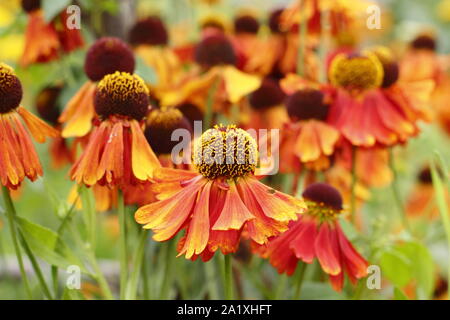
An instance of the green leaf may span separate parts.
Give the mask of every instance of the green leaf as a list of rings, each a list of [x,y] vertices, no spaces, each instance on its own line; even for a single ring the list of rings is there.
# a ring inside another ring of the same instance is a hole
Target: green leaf
[[[28,245],[34,253],[49,264],[65,269],[71,265],[78,265],[82,271],[86,273],[86,270],[81,262],[62,241],[59,241],[59,252],[55,251],[58,240],[59,239],[57,233],[47,228],[21,217],[16,217],[18,225],[23,233]]]
[[[54,250],[58,237],[57,233],[47,228],[30,221],[24,218],[20,217],[16,217],[18,223],[24,234],[31,236],[32,238],[51,250]],[[29,239],[27,236],[27,240]],[[33,242],[35,241],[30,241]]]
[[[383,276],[384,276],[395,286],[401,288],[405,286],[414,280],[417,286],[417,299],[428,299],[432,293],[434,286],[434,265],[431,254],[425,246],[417,242],[405,242],[389,248],[381,254],[380,263]]]
[[[404,293],[404,292],[399,289],[400,288],[394,287],[394,299],[397,300],[409,300],[408,298]]]
[[[65,10],[69,5],[71,5],[72,0],[43,0],[42,2],[42,6],[41,6],[44,12],[44,15],[45,21],[49,22],[61,12]]]
[[[64,300],[85,300],[84,296],[81,294],[80,290],[74,289],[70,289],[66,287],[64,290],[62,298]]]
[[[392,247],[382,253],[380,260],[380,266],[382,271],[382,275],[386,277],[389,281],[395,285],[395,286],[402,287],[406,285],[410,282],[412,278],[411,270],[411,260],[404,254],[394,247]]]
[[[142,58],[137,56],[136,59],[136,66],[135,73],[141,77],[146,83],[153,84],[153,85],[157,83],[157,76],[153,68],[149,67],[144,61]]]
[[[423,245],[417,242],[410,242],[405,244],[399,249],[407,255],[412,262],[411,269],[412,276],[416,280],[417,284],[417,299],[428,299],[431,295],[433,291],[434,287],[434,265],[431,254],[430,254],[428,249]]]

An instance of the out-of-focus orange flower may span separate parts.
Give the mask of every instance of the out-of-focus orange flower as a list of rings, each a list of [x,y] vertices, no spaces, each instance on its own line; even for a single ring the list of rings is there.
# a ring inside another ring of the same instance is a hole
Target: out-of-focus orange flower
[[[5,64],[0,63],[0,130],[1,142],[0,169],[1,184],[11,189],[16,189],[27,176],[32,182],[43,174],[41,165],[29,134],[25,128],[26,127],[36,141],[40,143],[44,143],[47,137],[58,137],[58,131],[57,131],[35,116],[20,105],[22,98],[22,86],[20,81],[15,74],[12,68]],[[25,127],[21,121],[25,122]]]
[[[366,148],[362,147],[355,149],[356,171],[356,175],[358,176],[358,180],[366,186],[371,187],[384,187],[390,184],[393,178],[393,174],[389,165],[389,153],[387,148],[376,146],[377,147]],[[339,143],[339,151],[336,153],[335,162],[350,172],[352,167],[352,147],[349,142],[344,140]]]
[[[326,122],[328,116],[329,108],[326,96],[321,90],[310,88],[306,88],[297,91],[290,95],[286,103],[288,112],[291,122],[284,127],[282,132],[282,136],[288,131],[292,131],[287,136],[295,135],[295,143],[291,145],[284,143],[282,138],[280,147],[282,156],[290,154],[298,158],[307,168],[318,171],[328,168],[330,164],[329,158],[334,152],[336,144],[340,137],[340,133]]]
[[[430,169],[427,167],[420,171],[418,175],[416,184],[413,188],[409,196],[408,200],[406,204],[406,212],[409,216],[414,217],[424,217],[434,219],[439,217],[439,209],[436,202],[435,197],[435,191],[432,182],[431,174]],[[446,192],[447,203],[450,207],[450,196],[448,192]]]
[[[160,192],[160,201],[142,207],[135,213],[135,219],[147,229],[152,229],[155,233],[153,237],[156,241],[165,241],[172,238],[183,228],[187,231],[178,244],[178,253],[189,259],[196,259],[200,254],[204,261],[209,260],[219,248],[225,254],[237,251],[242,232],[257,243],[262,244],[267,242],[268,237],[275,236],[286,230],[288,221],[297,219],[297,213],[302,213],[305,208],[303,201],[277,191],[259,182],[254,175],[258,156],[256,141],[246,132],[233,126],[217,126],[213,129],[207,130],[194,145],[193,158],[197,172],[193,172],[171,169],[162,169],[159,177],[164,183],[154,185]],[[158,170],[154,179],[158,179]],[[216,157],[222,157],[221,161]]]
[[[79,30],[75,29],[70,30],[67,26],[67,21],[68,17],[67,13],[63,12],[55,18],[52,22],[48,23],[44,20],[44,15],[40,5],[40,1],[34,0],[23,0],[22,7],[28,15],[28,23],[26,28],[25,41],[25,48],[20,63],[23,67],[35,63],[48,62],[58,58],[60,51],[66,52],[70,52],[81,47],[84,43]]]
[[[76,137],[82,137],[89,133],[92,127],[92,122],[96,116],[94,108],[94,98],[96,87],[96,82],[101,80],[106,75],[111,74],[117,71],[132,73],[134,72],[135,64],[133,53],[129,46],[119,39],[106,37],[98,40],[92,45],[86,55],[84,68],[85,72],[89,79],[78,91],[69,102],[59,118],[59,120],[64,126],[62,133],[63,138]]]
[[[348,276],[352,283],[356,284],[357,280],[366,276],[368,264],[366,260],[356,251],[343,232],[339,224],[338,217],[343,208],[341,196],[337,190],[329,185],[322,183],[314,183],[304,190],[303,195],[309,209],[296,221],[290,222],[288,231],[272,239],[263,252],[263,256],[268,258],[271,264],[281,273],[293,274],[299,260],[308,263],[313,263],[314,257],[318,259],[323,271],[329,275],[330,281],[334,290],[341,291],[344,283],[344,272]]]
[[[165,26],[161,19],[155,15],[150,17],[140,20],[132,27],[129,33],[129,42],[134,48],[136,55],[141,57],[148,65],[154,69],[157,75],[157,84],[153,86],[153,94],[160,98],[164,91],[172,87],[179,82],[182,74],[182,66],[177,56],[168,45],[169,40],[169,36]]]
[[[367,52],[359,54],[339,54],[332,60],[329,70],[329,76],[332,84],[337,88],[331,104],[329,120],[341,133],[347,139],[355,146],[370,147],[377,145],[390,146],[404,142],[418,132],[416,124],[408,118],[404,110],[398,105],[386,97],[380,89],[383,82],[384,71],[383,66],[375,54]]]
[[[195,73],[187,76],[178,87],[165,94],[161,101],[162,106],[173,106],[181,103],[188,102],[198,105],[205,112],[208,99],[213,99],[214,112],[223,112],[228,113],[230,105],[238,102],[247,94],[255,90],[260,86],[261,80],[257,77],[241,72],[235,67],[236,61],[236,55],[233,46],[226,36],[222,34],[214,34],[205,37],[196,47],[195,55],[195,59],[199,67]]]
[[[124,72],[117,72],[106,76],[99,82],[95,97],[95,109],[101,118],[90,136],[88,145],[81,156],[75,163],[70,172],[71,178],[79,184],[90,186],[97,184],[123,188],[129,185],[133,185],[145,182],[152,178],[154,170],[160,166],[158,159],[145,139],[140,122],[148,112],[149,104],[148,89],[140,77]]]
[[[399,107],[405,115],[409,121],[414,123],[420,120],[431,121],[433,116],[432,110],[430,104],[431,95],[435,87],[435,83],[433,79],[423,79],[419,80],[400,78],[400,74],[404,72],[400,67],[405,68],[413,67],[412,65],[400,64],[397,62],[391,50],[386,47],[380,46],[370,50],[377,56],[383,67],[383,80],[381,85],[381,89],[383,93],[388,99],[392,103]]]
[[[338,36],[344,33],[353,33],[366,27],[367,9],[370,5],[376,4],[372,1],[366,0],[294,0],[290,6],[284,10],[281,16],[281,25],[282,29],[287,30],[297,28],[299,24],[307,20],[308,28],[308,33],[316,35],[322,33],[322,16],[326,13],[328,16],[331,34],[334,36]]]
[[[248,104],[248,117],[249,121],[244,126],[255,130],[264,129],[270,130],[271,129],[283,129],[284,123],[288,121],[288,115],[284,103],[286,96],[282,89],[280,87],[276,79],[269,78],[265,78],[258,89],[254,91],[249,95]],[[241,121],[243,117],[241,114]]]

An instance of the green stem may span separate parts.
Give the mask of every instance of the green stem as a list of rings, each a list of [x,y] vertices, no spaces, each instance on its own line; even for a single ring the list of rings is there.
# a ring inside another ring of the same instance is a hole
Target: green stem
[[[133,260],[134,271],[131,275],[127,290],[125,297],[126,300],[135,300],[137,295],[138,285],[138,281],[142,268],[143,260],[144,262],[145,245],[148,241],[147,236],[148,235],[147,230],[142,230],[140,236],[137,250]]]
[[[394,157],[393,148],[389,148],[389,162],[390,168],[393,174],[393,180],[391,185],[395,201],[401,217],[402,222],[404,227],[407,231],[411,232],[411,229],[409,224],[401,197],[398,185],[398,175],[394,161]]]
[[[78,247],[88,251],[85,252],[89,262],[94,270],[95,274],[90,274],[90,276],[94,278],[98,283],[101,289],[103,294],[107,300],[113,300],[114,298],[108,283],[105,278],[99,266],[96,258],[93,252],[90,247],[87,247],[81,238],[79,232],[75,228],[74,224],[69,224],[69,228]]]
[[[53,300],[53,299],[48,286],[47,285],[44,277],[37,260],[33,254],[20,229],[18,229],[18,233],[20,242],[23,247],[25,252],[31,263],[34,271],[37,277],[44,294],[49,300]]]
[[[86,216],[85,220],[87,227],[89,240],[93,251],[95,252],[96,242],[96,218],[97,220],[96,214],[95,201],[92,193],[90,189],[86,187],[80,188],[81,194],[82,205]]]
[[[120,189],[118,192],[118,210],[120,230],[120,237],[119,241],[120,253],[120,299],[125,299],[125,293],[127,284],[128,276],[128,258],[126,226],[125,207],[123,194]]]
[[[306,263],[300,261],[299,263],[298,270],[298,274],[296,283],[295,287],[294,300],[298,300],[300,299],[301,291],[305,275],[305,273],[307,265]]]
[[[160,294],[160,300],[163,300],[168,299],[170,288],[173,282],[174,259],[175,257],[175,240],[173,239],[167,243],[165,255],[166,263],[164,276]]]
[[[431,169],[433,185],[435,190],[435,197],[443,223],[446,235],[448,247],[448,251],[449,257],[447,268],[447,278],[450,282],[450,224],[449,211],[445,193],[445,188],[443,184],[442,180],[439,174],[434,161],[431,161]],[[448,172],[446,165],[441,157],[438,155],[443,172]]]
[[[205,270],[206,278],[208,289],[209,297],[211,300],[215,300],[219,299],[219,292],[218,285],[216,279],[215,267],[214,262],[214,258],[209,261],[204,263],[203,263]]]
[[[354,225],[355,222],[356,210],[356,186],[357,182],[356,163],[357,159],[356,158],[357,148],[354,146],[352,146],[351,157],[351,174],[352,178],[351,183],[351,194],[350,211],[351,215],[350,217],[351,221]]]
[[[148,268],[147,261],[147,256],[146,252],[148,251],[147,249],[148,245],[145,245],[144,250],[144,257],[142,261],[141,270],[141,275],[143,286],[142,291],[143,289],[143,298],[144,300],[148,300],[150,299],[150,295],[149,278]]]
[[[5,186],[2,186],[2,192],[4,200],[6,212],[13,244],[18,262],[19,267],[26,292],[29,298],[29,299],[33,299],[28,280],[26,272],[24,267],[23,260],[19,244],[17,238],[16,227],[14,218],[15,214],[15,210],[10,196],[9,191]]]
[[[233,294],[233,289],[232,268],[232,256],[231,254],[228,254],[224,255],[224,279],[225,299],[228,300],[233,300],[234,292]]]
[[[284,299],[284,294],[286,290],[287,280],[288,282],[288,277],[284,274],[278,277],[278,284],[276,287],[275,295],[274,299],[277,300]]]

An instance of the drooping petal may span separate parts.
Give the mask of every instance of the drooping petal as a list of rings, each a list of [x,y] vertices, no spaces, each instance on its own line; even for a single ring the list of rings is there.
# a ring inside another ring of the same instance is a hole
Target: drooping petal
[[[223,76],[225,84],[225,90],[227,91],[228,99],[232,103],[236,103],[240,101],[243,97],[259,88],[261,84],[261,81],[258,77],[244,73],[232,66],[226,66],[223,70]]]
[[[59,131],[50,126],[39,118],[34,115],[24,108],[20,106],[20,107],[16,109],[17,111],[24,121],[33,137],[37,142],[42,143],[46,141],[46,137],[59,137]]]
[[[132,137],[132,146],[131,154],[132,166],[132,170],[136,178],[140,180],[148,180],[152,178],[154,170],[160,167],[160,164],[156,156],[150,146],[146,140],[142,130],[136,120],[131,120],[130,125]]]
[[[267,243],[269,237],[277,236],[288,229],[287,226],[287,222],[281,222],[268,217],[265,215],[263,210],[254,197],[251,190],[244,184],[238,184],[237,186],[240,194],[245,205],[249,210],[256,218],[251,220],[246,223],[246,230],[248,235],[250,239],[261,245]]]
[[[341,229],[339,225],[340,224],[336,224],[336,231],[339,243],[342,258],[346,269],[351,279],[358,279],[366,276],[368,264],[366,260],[356,251],[352,245],[348,240]]]
[[[317,222],[311,218],[306,216],[302,216],[297,223],[302,224],[302,228],[298,231],[294,239],[290,242],[289,248],[292,249],[296,257],[306,263],[311,263],[316,255],[315,248],[315,243],[317,232]]]
[[[265,215],[278,221],[282,221],[297,220],[297,214],[305,211],[306,207],[303,201],[275,190],[266,186],[253,177],[249,177],[245,179],[242,179],[241,183],[245,183],[261,207]]]
[[[340,255],[338,247],[338,241],[336,231],[332,229],[328,222],[323,222],[320,226],[316,239],[315,244],[315,251],[320,264],[325,273],[332,275],[337,275],[343,271],[341,267],[340,260]]]
[[[208,182],[202,189],[197,202],[195,206],[190,224],[187,230],[187,236],[183,246],[178,255],[186,254],[186,258],[190,260],[194,254],[198,255],[202,253],[208,244],[210,224],[209,221],[209,206],[210,190],[213,182]]]
[[[252,214],[246,207],[241,198],[237,190],[236,185],[233,181],[229,183],[230,188],[226,193],[225,203],[219,217],[213,226],[213,230],[231,230],[229,229],[239,230],[244,224],[246,221],[256,218]]]
[[[329,275],[330,282],[333,289],[338,292],[341,292],[343,287],[344,281],[344,272],[340,272],[339,274],[335,275]]]
[[[294,145],[296,155],[299,157],[302,162],[306,162],[313,161],[319,158],[321,154],[321,147],[319,138],[314,128],[314,123],[310,121],[306,121],[302,123],[302,124],[295,146]]]
[[[124,132],[122,124],[119,122],[113,125],[113,127],[107,138],[107,142],[106,143],[97,168],[97,180],[102,180],[104,177],[108,184],[112,184],[115,179],[121,179],[124,175]]]
[[[89,142],[86,148],[83,153],[80,157],[71,168],[70,173],[71,179],[75,180],[79,184],[83,183],[89,186],[94,185],[97,181],[97,169],[99,162],[101,158],[101,153],[105,142],[111,131],[111,127],[107,121],[101,123],[100,127],[96,127],[90,137]]]
[[[58,121],[65,124],[61,135],[65,138],[74,137],[81,137],[89,133],[92,127],[92,120],[95,115],[94,102],[94,98],[96,87],[95,83],[87,81],[69,101],[65,109],[62,113]]]

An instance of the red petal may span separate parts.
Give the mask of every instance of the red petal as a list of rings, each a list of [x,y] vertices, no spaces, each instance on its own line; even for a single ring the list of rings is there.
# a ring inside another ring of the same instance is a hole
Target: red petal
[[[327,222],[324,222],[320,225],[318,234],[316,238],[315,245],[315,249],[317,257],[324,271],[325,272],[331,275],[338,275],[342,270],[340,260],[337,235],[336,232]]]

